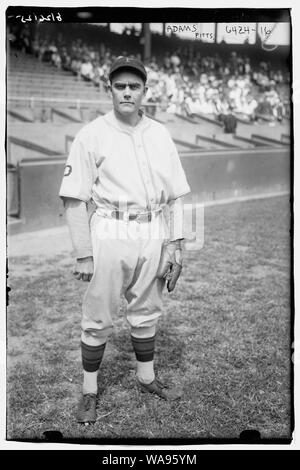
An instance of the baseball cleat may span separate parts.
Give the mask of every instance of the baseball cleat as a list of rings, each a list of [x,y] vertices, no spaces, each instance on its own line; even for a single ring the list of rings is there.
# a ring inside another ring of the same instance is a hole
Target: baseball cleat
[[[95,422],[97,418],[96,411],[96,394],[88,393],[90,394],[84,394],[81,398],[78,405],[77,416],[77,422],[86,424]]]
[[[180,389],[175,387],[171,388],[168,386],[164,384],[157,379],[155,378],[153,382],[149,384],[146,384],[142,383],[138,380],[137,380],[140,392],[143,393],[151,393],[156,395],[166,400],[171,401],[179,399],[183,395],[183,391]]]

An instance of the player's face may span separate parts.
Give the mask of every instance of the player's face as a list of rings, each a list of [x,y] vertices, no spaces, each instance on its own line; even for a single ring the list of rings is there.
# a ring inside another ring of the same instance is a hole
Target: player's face
[[[111,86],[111,93],[115,112],[124,118],[132,116],[137,114],[147,90],[142,79],[137,75],[131,72],[121,71],[113,76]]]

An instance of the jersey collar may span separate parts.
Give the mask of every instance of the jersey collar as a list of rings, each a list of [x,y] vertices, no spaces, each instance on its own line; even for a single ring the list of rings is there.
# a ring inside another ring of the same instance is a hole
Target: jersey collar
[[[135,127],[129,126],[123,123],[117,119],[115,115],[114,110],[112,110],[105,115],[104,118],[109,124],[121,131],[126,132],[132,134],[133,132],[143,130],[148,127],[150,123],[150,119],[145,115],[144,111],[140,109],[138,112],[141,117],[140,121],[138,123]]]

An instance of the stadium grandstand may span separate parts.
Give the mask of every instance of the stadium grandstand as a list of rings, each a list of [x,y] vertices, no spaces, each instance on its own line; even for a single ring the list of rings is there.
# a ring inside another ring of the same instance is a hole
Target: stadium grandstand
[[[108,71],[113,60],[118,56],[136,56],[144,60],[148,74],[148,91],[142,106],[148,116],[165,124],[171,132],[198,196],[206,200],[241,195],[249,192],[280,191],[289,187],[290,120],[290,45],[279,45],[270,53],[262,45],[262,38],[257,34],[253,41],[231,44],[220,37],[220,41],[207,42],[169,33],[166,24],[161,24],[161,32],[152,31],[148,24],[135,25],[122,23],[118,32],[109,24],[23,24],[7,23],[7,146],[8,194],[7,201],[8,225],[11,233],[62,224],[63,218],[57,192],[65,159],[71,142],[78,131],[84,124],[111,109],[107,88]],[[232,166],[231,158],[237,159],[234,165],[238,174],[229,174],[226,188],[218,178]],[[209,170],[216,172],[209,182],[205,176]],[[215,185],[210,182],[215,178]]]

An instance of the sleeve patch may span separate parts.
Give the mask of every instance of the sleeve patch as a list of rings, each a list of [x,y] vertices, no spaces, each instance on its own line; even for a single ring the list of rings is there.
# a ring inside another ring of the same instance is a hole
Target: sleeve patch
[[[65,166],[64,175],[65,177],[70,175],[72,172],[72,167],[71,165],[67,165]]]

